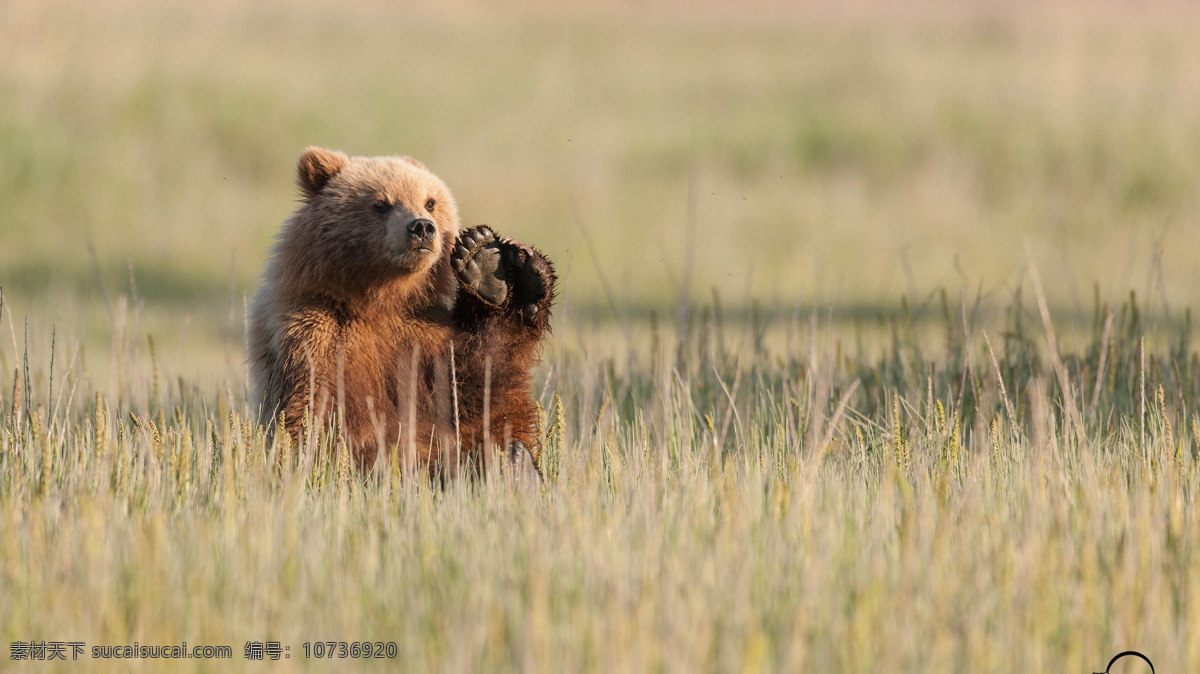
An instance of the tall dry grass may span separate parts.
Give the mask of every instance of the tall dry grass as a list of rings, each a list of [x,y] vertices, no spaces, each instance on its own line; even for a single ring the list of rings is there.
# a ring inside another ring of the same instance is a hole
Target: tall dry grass
[[[117,643],[230,644],[239,669],[246,640],[279,640],[292,648],[281,669],[396,666],[427,671],[698,671],[1093,671],[1119,650],[1141,649],[1164,671],[1187,671],[1200,664],[1196,497],[1199,369],[1185,329],[1149,343],[1137,304],[1099,306],[1086,349],[1059,354],[1067,379],[1059,380],[1034,306],[1012,306],[1009,319],[990,325],[971,319],[971,307],[947,303],[942,335],[925,336],[910,319],[855,344],[819,316],[763,315],[753,327],[730,326],[712,307],[691,312],[685,332],[631,329],[630,348],[596,335],[550,355],[537,392],[545,408],[541,488],[516,487],[500,474],[437,485],[382,464],[371,474],[355,475],[329,451],[273,445],[249,422],[239,380],[211,392],[160,371],[142,345],[117,345],[143,373],[112,393],[98,389],[78,363],[33,361],[0,400],[0,588],[0,639]],[[304,661],[303,641],[396,641],[398,662]],[[155,671],[161,660],[134,664]]]

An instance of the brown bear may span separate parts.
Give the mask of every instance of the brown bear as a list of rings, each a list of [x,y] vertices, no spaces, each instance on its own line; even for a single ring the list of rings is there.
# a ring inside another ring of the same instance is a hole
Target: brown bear
[[[248,353],[253,403],[268,429],[282,418],[288,433],[299,442],[307,418],[310,437],[320,425],[337,423],[359,468],[370,468],[382,453],[412,465],[451,473],[463,466],[482,467],[495,448],[503,447],[508,458],[524,461],[536,443],[536,408],[531,395],[531,371],[548,330],[556,279],[551,263],[538,251],[479,226],[460,232],[456,204],[447,186],[421,163],[407,156],[355,157],[311,146],[299,158],[298,180],[303,202],[281,229],[249,313]]]

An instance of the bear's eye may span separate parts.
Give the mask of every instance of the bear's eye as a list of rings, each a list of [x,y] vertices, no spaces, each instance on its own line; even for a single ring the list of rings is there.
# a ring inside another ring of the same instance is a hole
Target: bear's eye
[[[374,203],[373,207],[376,212],[381,214],[385,213],[390,210],[391,206],[387,201],[383,200],[379,200]]]
[[[431,198],[425,204],[425,208],[428,212],[432,213],[436,205],[436,201]]]

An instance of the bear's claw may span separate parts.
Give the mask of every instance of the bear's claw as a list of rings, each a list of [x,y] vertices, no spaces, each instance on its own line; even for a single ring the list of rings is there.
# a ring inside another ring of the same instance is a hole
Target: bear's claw
[[[543,257],[531,248],[509,237],[498,238],[488,226],[481,225],[462,232],[451,254],[451,263],[461,283],[487,304],[496,307],[504,306],[511,298],[526,316],[532,317],[540,311],[540,304],[547,295],[553,272]]]
[[[533,459],[533,454],[520,440],[513,440],[502,457],[503,463],[517,483],[524,483],[537,484],[543,482],[542,472]]]

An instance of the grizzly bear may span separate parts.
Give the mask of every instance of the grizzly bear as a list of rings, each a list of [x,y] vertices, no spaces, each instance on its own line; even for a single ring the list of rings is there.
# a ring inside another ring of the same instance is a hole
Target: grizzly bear
[[[448,187],[419,161],[402,156],[358,157],[311,146],[299,158],[298,179],[302,203],[280,231],[249,313],[248,353],[253,403],[268,429],[280,422],[297,442],[307,427],[310,441],[317,427],[336,428],[358,466],[365,470],[383,455],[413,466],[453,473],[461,467],[482,467],[499,447],[504,457],[528,463],[529,452],[538,444],[536,407],[531,394],[531,373],[548,330],[556,280],[552,264],[539,252],[481,225],[460,232],[456,205]]]

